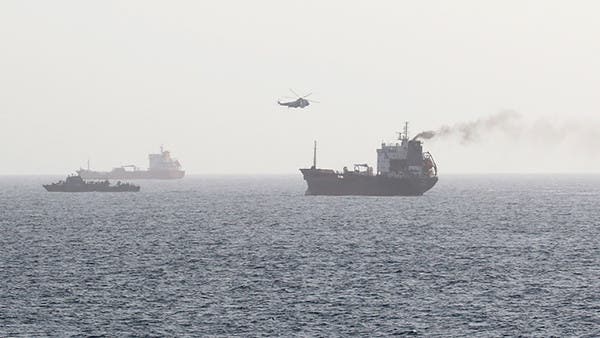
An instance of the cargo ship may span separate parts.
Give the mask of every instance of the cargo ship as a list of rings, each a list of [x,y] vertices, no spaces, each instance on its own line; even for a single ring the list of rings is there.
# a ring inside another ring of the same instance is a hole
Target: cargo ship
[[[148,170],[140,169],[134,165],[128,165],[114,168],[110,171],[94,171],[89,168],[89,161],[87,169],[80,168],[76,173],[84,179],[97,179],[101,180],[118,179],[180,179],[184,177],[185,173],[178,160],[171,158],[170,152],[165,150],[161,146],[159,154],[149,154],[149,166]]]
[[[437,166],[430,152],[423,152],[422,142],[416,138],[411,140],[408,136],[408,122],[397,141],[389,143],[382,143],[381,148],[377,149],[377,171],[367,164],[355,164],[353,170],[344,167],[342,172],[331,169],[323,169],[317,168],[317,153],[316,140],[314,145],[313,164],[310,168],[299,169],[308,185],[305,195],[356,195],[379,196],[417,196],[421,195],[433,187],[438,182],[437,171]]]

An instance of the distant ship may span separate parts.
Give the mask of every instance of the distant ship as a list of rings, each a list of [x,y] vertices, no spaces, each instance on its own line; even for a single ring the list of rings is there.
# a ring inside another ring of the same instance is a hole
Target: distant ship
[[[355,164],[352,172],[345,167],[342,172],[335,171],[331,169],[318,169],[316,163],[316,140],[314,147],[313,164],[311,168],[300,170],[308,186],[305,195],[359,195],[382,196],[417,196],[421,195],[433,187],[438,182],[437,171],[437,166],[431,154],[422,150],[422,142],[416,139],[408,140],[408,124],[406,124],[404,131],[399,138],[400,142],[382,143],[381,148],[377,150],[377,172],[373,173],[373,168],[365,164]]]
[[[115,179],[180,179],[184,177],[185,173],[178,160],[171,158],[169,151],[163,150],[162,145],[160,154],[149,154],[149,166],[148,170],[142,170],[133,165],[128,165],[115,168],[108,172],[96,171],[90,170],[88,161],[88,168],[84,169],[80,168],[76,173],[84,179],[98,179],[102,180]]]
[[[65,181],[61,181],[43,186],[48,192],[136,192],[140,191],[140,186],[134,185],[133,184],[117,182],[115,185],[111,185],[108,181],[101,181],[87,182],[82,179],[82,177],[77,175],[78,176],[68,176]]]

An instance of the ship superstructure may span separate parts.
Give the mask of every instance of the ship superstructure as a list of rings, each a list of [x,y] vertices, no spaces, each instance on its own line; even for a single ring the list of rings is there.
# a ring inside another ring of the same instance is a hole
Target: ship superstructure
[[[149,166],[148,170],[143,170],[134,165],[127,165],[114,168],[110,172],[94,171],[89,168],[89,162],[87,169],[80,169],[76,172],[84,179],[179,179],[184,177],[185,173],[179,161],[172,158],[169,151],[165,150],[161,146],[159,154],[148,154]]]
[[[399,139],[400,142],[382,143],[381,148],[377,149],[377,174],[386,177],[420,177],[424,176],[429,177],[437,177],[437,167],[434,162],[433,158],[429,152],[423,152],[422,142],[416,139],[410,140],[408,137],[408,125],[405,123],[404,133],[402,133]]]
[[[349,170],[346,166],[341,172],[330,169],[319,169],[316,165],[316,141],[313,156],[313,166],[308,169],[300,169],[308,186],[306,195],[372,195],[376,196],[401,195],[421,195],[435,185],[438,179],[437,174],[437,167],[431,154],[423,151],[422,142],[416,139],[408,139],[408,124],[405,124],[405,129],[396,142],[382,143],[381,148],[377,149],[377,169],[376,173],[368,164],[355,164],[353,170]]]

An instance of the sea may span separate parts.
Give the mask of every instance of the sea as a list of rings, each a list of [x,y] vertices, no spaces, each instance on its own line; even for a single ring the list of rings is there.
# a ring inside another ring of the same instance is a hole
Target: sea
[[[172,181],[139,181],[140,193],[47,193],[41,185],[65,178],[56,176],[0,176],[0,336],[171,336],[409,336],[476,337],[521,336],[600,337],[600,175],[441,175],[438,185],[420,197],[305,196],[305,183],[299,174],[286,176],[194,176]]]

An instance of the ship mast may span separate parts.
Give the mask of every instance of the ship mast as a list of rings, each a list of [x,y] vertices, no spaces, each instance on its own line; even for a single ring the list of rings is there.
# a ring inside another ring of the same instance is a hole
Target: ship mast
[[[396,132],[398,135],[398,140],[404,141],[408,141],[408,121],[406,121],[404,125],[403,130],[402,132]]]
[[[316,169],[317,159],[317,142],[315,139],[314,143],[313,156],[313,164],[312,168],[315,169]]]

